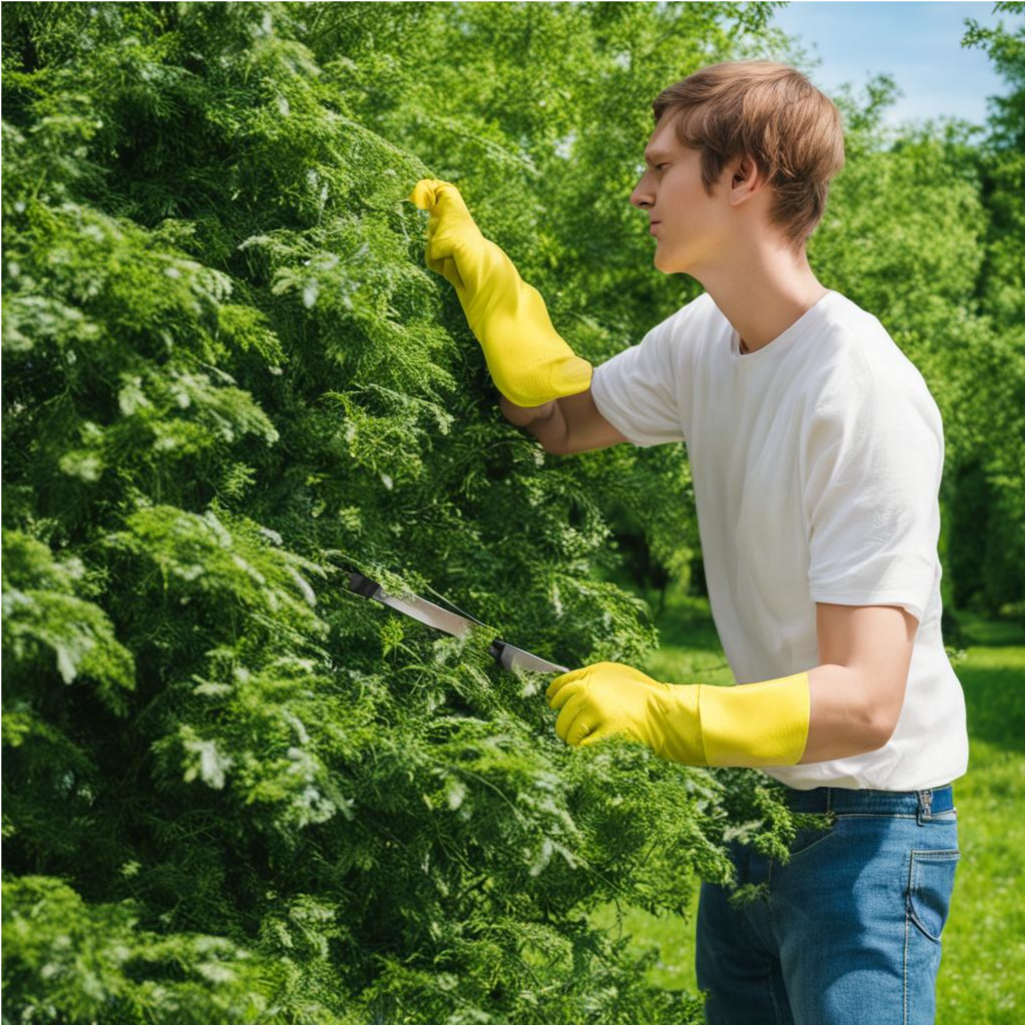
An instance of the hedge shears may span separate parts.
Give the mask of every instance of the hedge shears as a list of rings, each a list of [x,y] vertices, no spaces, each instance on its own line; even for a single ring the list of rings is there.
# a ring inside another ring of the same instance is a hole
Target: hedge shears
[[[432,627],[457,637],[465,636],[475,624],[482,626],[486,625],[457,609],[453,612],[416,594],[410,598],[402,598],[386,593],[380,584],[357,571],[348,571],[349,588],[352,592],[379,602]],[[533,671],[567,673],[569,669],[538,656],[502,640],[494,639],[488,649],[501,667],[508,670],[514,666]]]

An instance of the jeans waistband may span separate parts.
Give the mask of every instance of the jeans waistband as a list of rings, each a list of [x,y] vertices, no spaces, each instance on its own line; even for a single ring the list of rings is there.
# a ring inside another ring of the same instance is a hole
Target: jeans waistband
[[[855,790],[843,788],[821,787],[808,790],[786,789],[785,802],[792,811],[820,813],[831,811],[838,813],[887,814],[914,814],[921,820],[954,809],[952,783],[943,787],[925,790],[899,791],[884,791],[867,789]]]

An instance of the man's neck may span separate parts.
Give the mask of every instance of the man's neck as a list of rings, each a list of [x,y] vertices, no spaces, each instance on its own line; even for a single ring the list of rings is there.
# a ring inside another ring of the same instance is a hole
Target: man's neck
[[[805,258],[795,262],[775,252],[759,260],[757,254],[747,252],[748,266],[721,268],[716,272],[694,274],[741,338],[740,352],[746,354],[759,351],[784,332],[829,291],[816,278]]]

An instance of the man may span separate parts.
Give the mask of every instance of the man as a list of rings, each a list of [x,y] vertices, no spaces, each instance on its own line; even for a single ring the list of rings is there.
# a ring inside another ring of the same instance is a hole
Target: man
[[[824,213],[829,181],[844,165],[842,126],[836,106],[795,69],[770,61],[737,61],[708,66],[664,91],[653,104],[656,127],[645,152],[647,168],[629,200],[650,219],[658,270],[693,275],[706,291],[650,330],[641,342],[593,369],[555,332],[540,294],[522,280],[501,249],[481,235],[453,184],[424,179],[410,198],[431,211],[426,263],[454,285],[498,387],[505,417],[532,432],[548,452],[566,455],[626,442],[642,446],[683,441],[688,445],[711,611],[732,671],[741,684],[733,687],[664,684],[620,663],[602,662],[559,675],[547,689],[561,739],[584,746],[616,734],[639,740],[664,757],[689,765],[757,767],[786,785],[793,810],[836,813],[831,830],[800,832],[785,867],[734,842],[730,848],[739,881],[768,883],[768,899],[734,910],[723,887],[703,883],[698,912],[697,973],[709,1023],[852,1025],[933,1022],[940,948],[959,852],[951,783],[968,769],[964,697],[942,642],[938,498],[944,451],[941,416],[922,376],[874,316],[818,281],[808,263],[805,244]]]

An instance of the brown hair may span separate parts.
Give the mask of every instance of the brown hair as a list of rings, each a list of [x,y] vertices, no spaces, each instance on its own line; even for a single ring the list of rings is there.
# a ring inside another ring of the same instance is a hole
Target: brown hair
[[[830,180],[843,168],[845,162],[842,119],[838,108],[798,70],[786,64],[765,60],[741,60],[710,64],[667,88],[657,96],[652,105],[656,126],[667,111],[682,115],[676,118],[676,136],[682,145],[702,150],[701,171],[705,192],[710,196],[727,162],[745,153],[765,172],[774,196],[768,221],[781,231],[794,253],[799,253],[825,213]]]

